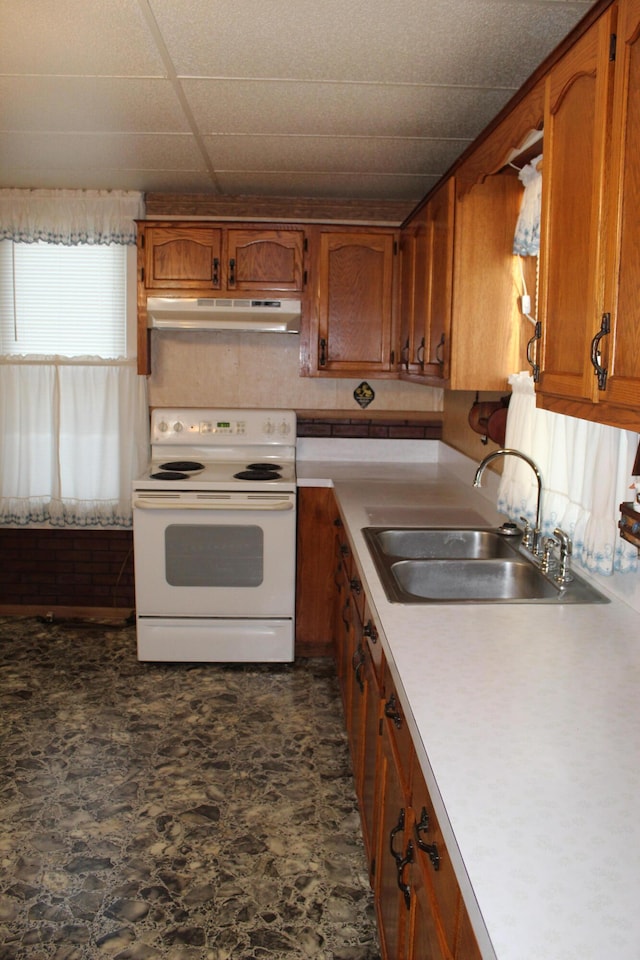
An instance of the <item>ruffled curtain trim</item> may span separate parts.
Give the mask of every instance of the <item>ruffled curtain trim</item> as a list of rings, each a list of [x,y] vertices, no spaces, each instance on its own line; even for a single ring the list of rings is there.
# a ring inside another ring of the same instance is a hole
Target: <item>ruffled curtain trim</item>
[[[144,218],[143,194],[135,191],[45,190],[0,189],[0,238],[29,243],[40,241],[64,245],[93,244],[120,244],[131,245],[136,243],[135,220]]]
[[[524,190],[514,239],[513,250],[514,255],[529,256],[537,256],[540,248],[540,229],[542,185],[542,173],[537,169],[543,155],[539,155],[522,169],[518,175],[524,186]]]

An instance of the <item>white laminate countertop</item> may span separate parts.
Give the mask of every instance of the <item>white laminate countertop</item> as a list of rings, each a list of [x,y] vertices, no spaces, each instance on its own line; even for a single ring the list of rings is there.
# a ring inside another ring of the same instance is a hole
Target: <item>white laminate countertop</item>
[[[496,481],[487,475],[490,496],[472,488],[473,464],[436,443],[424,455],[425,442],[417,460],[404,453],[397,459],[370,460],[370,446],[362,459],[352,445],[354,460],[323,459],[323,451],[309,444],[297,465],[300,486],[333,484],[409,723],[416,748],[484,958],[502,960],[640,960],[640,638],[637,612],[614,597],[609,604],[571,605],[499,604],[396,605],[387,600],[360,530],[367,525],[450,523],[457,525],[503,521],[494,511]]]

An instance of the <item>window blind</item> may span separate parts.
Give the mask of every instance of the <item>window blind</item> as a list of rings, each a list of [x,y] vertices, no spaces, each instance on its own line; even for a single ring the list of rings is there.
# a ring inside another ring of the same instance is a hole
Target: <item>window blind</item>
[[[43,242],[23,243],[3,239],[0,243],[0,353],[6,355],[55,355],[68,357],[91,356],[113,359],[126,356],[126,264],[127,246],[119,244],[67,246]]]

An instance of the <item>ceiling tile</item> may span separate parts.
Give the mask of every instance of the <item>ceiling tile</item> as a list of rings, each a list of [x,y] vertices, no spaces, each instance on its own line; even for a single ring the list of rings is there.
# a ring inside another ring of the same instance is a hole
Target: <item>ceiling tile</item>
[[[396,0],[392,3],[367,0],[267,0],[216,0],[214,23],[210,0],[150,0],[178,73],[185,76],[282,78],[365,81],[460,83],[462,74],[468,84],[519,86],[576,20],[589,4],[524,2],[503,0]],[[516,48],[514,37],[522,39]]]
[[[204,137],[204,142],[212,164],[216,171],[306,172],[345,173],[415,174],[423,176],[430,172],[437,176],[452,164],[466,145],[466,141],[413,140],[343,137],[339,138],[306,136],[277,137],[265,136],[233,136]]]
[[[3,74],[27,74],[107,76],[163,76],[162,62],[151,37],[137,0],[4,0],[0,5],[0,62]]]
[[[187,132],[189,127],[170,83],[165,80],[92,78],[0,77],[0,129],[19,131],[142,131]]]
[[[206,167],[201,154],[196,145],[193,137],[185,135],[137,134],[77,134],[73,138],[63,133],[49,133],[13,132],[9,134],[0,134],[0,171],[6,167],[21,162],[27,169],[36,169],[42,165],[42,157],[46,156],[48,164],[59,169],[68,169],[82,167],[93,168],[97,166],[114,168],[157,170],[193,170],[205,173]]]
[[[446,138],[473,137],[489,122],[511,95],[511,91],[479,91],[466,87],[454,88],[408,85],[346,84],[195,80],[186,80],[183,86],[197,124],[203,134],[236,133],[383,136]]]

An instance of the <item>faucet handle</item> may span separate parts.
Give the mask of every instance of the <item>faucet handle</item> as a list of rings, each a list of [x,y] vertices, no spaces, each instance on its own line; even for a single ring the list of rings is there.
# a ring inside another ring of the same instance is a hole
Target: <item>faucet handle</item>
[[[521,516],[520,519],[524,526],[522,545],[528,549],[532,548],[534,541],[534,532],[527,518]]]
[[[557,539],[560,545],[560,565],[556,579],[558,583],[563,584],[571,582],[573,578],[570,572],[570,558],[572,554],[572,542],[568,535],[557,526],[554,530],[554,535]]]

